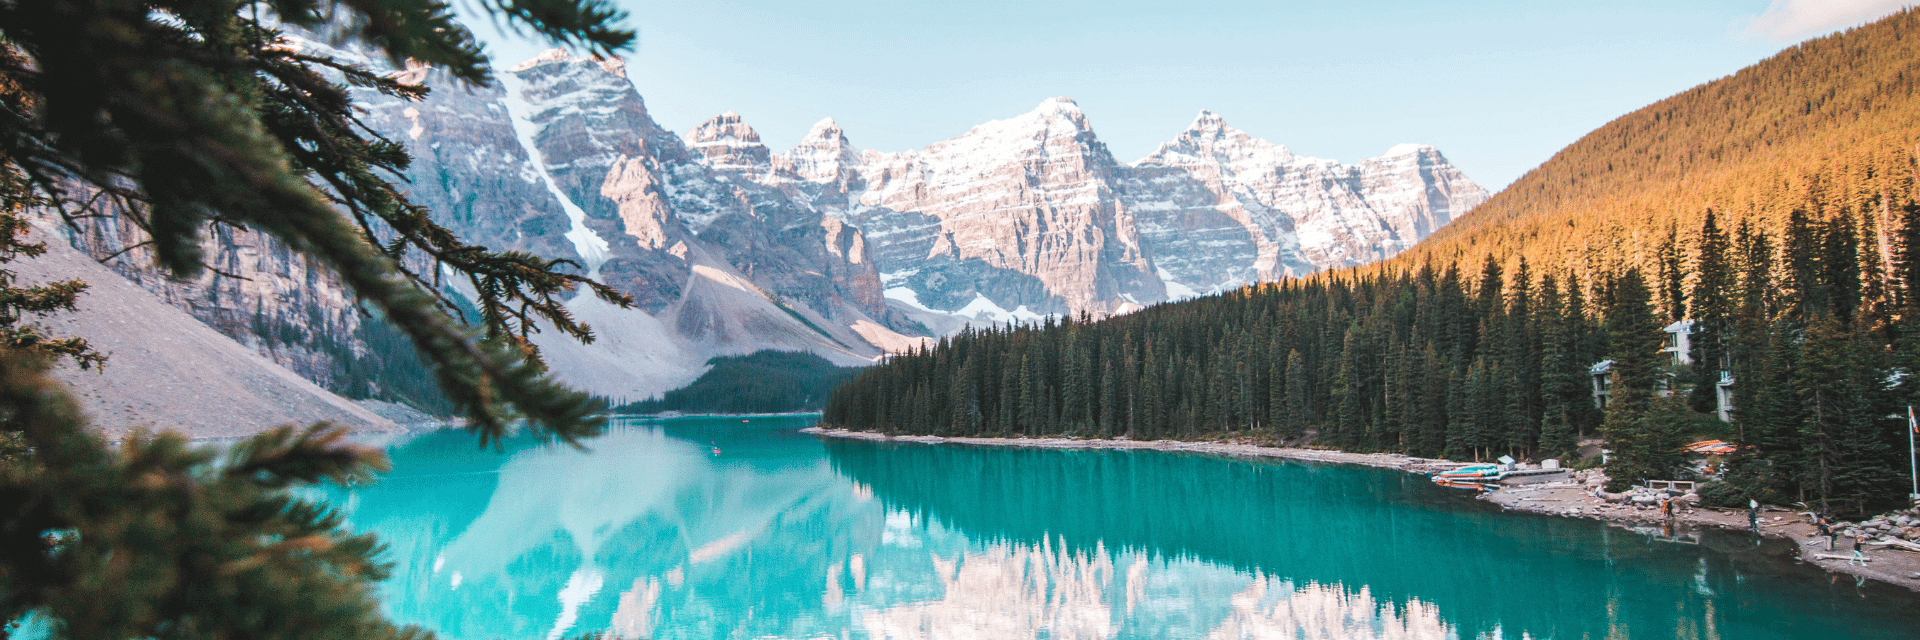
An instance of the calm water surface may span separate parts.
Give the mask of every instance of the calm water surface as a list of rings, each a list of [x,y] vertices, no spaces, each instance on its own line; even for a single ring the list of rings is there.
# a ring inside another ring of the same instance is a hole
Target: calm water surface
[[[389,615],[454,639],[519,638],[551,640],[599,630],[639,638],[1920,638],[1920,598],[1907,590],[1828,575],[1788,560],[1788,547],[1720,531],[1669,539],[1587,521],[1505,514],[1416,477],[1381,470],[1152,452],[1029,450],[819,440],[796,432],[814,417],[622,419],[587,452],[511,440],[502,452],[479,449],[465,432],[423,434],[392,446],[393,472],[374,485],[324,491],[356,529],[380,533],[397,567],[384,592]]]

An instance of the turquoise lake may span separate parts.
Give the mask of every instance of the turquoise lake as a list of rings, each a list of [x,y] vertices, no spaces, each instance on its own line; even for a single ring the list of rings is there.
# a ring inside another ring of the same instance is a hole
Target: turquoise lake
[[[453,640],[566,638],[593,631],[633,638],[1920,638],[1920,595],[1793,563],[1787,544],[1719,530],[1669,538],[1589,521],[1506,513],[1418,477],[1383,470],[1145,451],[1078,451],[827,441],[796,432],[815,417],[621,419],[585,452],[523,438],[484,450],[466,432],[428,432],[392,444],[393,471],[375,484],[320,491],[359,530],[379,533],[396,568],[383,593],[388,614]]]

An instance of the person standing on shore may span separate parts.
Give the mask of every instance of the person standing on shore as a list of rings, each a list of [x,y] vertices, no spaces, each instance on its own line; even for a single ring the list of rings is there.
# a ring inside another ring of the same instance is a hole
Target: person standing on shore
[[[1865,541],[1864,535],[1855,536],[1854,541],[1851,558],[1849,560],[1849,565],[1856,565],[1865,566],[1868,559],[1864,556],[1863,549]]]
[[[1758,521],[1760,509],[1757,500],[1750,500],[1750,506],[1748,512],[1749,525],[1753,533],[1757,535],[1760,534],[1760,530]]]
[[[1837,534],[1823,516],[1817,516],[1815,520],[1817,535],[1827,537],[1829,542],[1829,551],[1833,551]]]

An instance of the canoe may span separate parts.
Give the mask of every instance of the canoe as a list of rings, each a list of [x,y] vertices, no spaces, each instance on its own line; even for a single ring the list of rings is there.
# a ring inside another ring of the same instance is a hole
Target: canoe
[[[1490,488],[1490,478],[1483,481],[1475,481],[1466,479],[1448,478],[1436,476],[1432,479],[1436,484],[1443,487],[1464,489],[1481,490],[1486,490]]]
[[[1473,465],[1440,472],[1435,477],[1454,479],[1490,478],[1496,478],[1502,474],[1496,465],[1486,464],[1482,465]]]
[[[1685,445],[1684,450],[1689,452],[1713,455],[1724,455],[1734,453],[1736,446],[1720,440],[1704,440]]]

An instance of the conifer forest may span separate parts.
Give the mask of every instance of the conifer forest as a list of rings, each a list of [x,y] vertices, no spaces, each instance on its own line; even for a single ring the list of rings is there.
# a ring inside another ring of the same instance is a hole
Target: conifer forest
[[[949,436],[1072,436],[1144,440],[1231,437],[1465,460],[1570,456],[1583,438],[1604,437],[1614,482],[1690,477],[1681,447],[1695,437],[1721,437],[1742,447],[1729,463],[1717,500],[1819,501],[1834,509],[1853,510],[1900,500],[1906,491],[1906,405],[1916,400],[1906,376],[1920,361],[1920,293],[1903,283],[1920,283],[1920,206],[1905,204],[1894,233],[1883,233],[1873,215],[1842,209],[1829,216],[1795,210],[1780,227],[1708,212],[1697,229],[1669,231],[1658,245],[1657,264],[1595,275],[1487,259],[1477,265],[1427,263],[1398,270],[1337,274],[1257,286],[1096,322],[1083,319],[969,332],[867,370],[834,392],[823,421],[852,429]],[[1687,355],[1675,353],[1665,328],[1683,319],[1693,322]],[[1597,408],[1594,366],[1605,361],[1606,409]],[[1731,389],[1730,423],[1715,416],[1721,386]]]
[[[1133,439],[1233,438],[1463,460],[1596,457],[1603,446],[1613,489],[1647,479],[1690,479],[1700,471],[1681,447],[1695,439],[1723,439],[1739,446],[1702,491],[1708,503],[1744,506],[1749,499],[1848,513],[1905,502],[1909,488],[1907,405],[1920,403],[1920,321],[1920,123],[1915,61],[1920,59],[1920,12],[1906,11],[1835,37],[1806,41],[1747,69],[1629,113],[1587,135],[1473,211],[1398,256],[1366,266],[1259,285],[1107,319],[1071,318],[1029,326],[970,331],[870,369],[835,391],[822,421],[850,429],[936,435],[1122,437]]]

